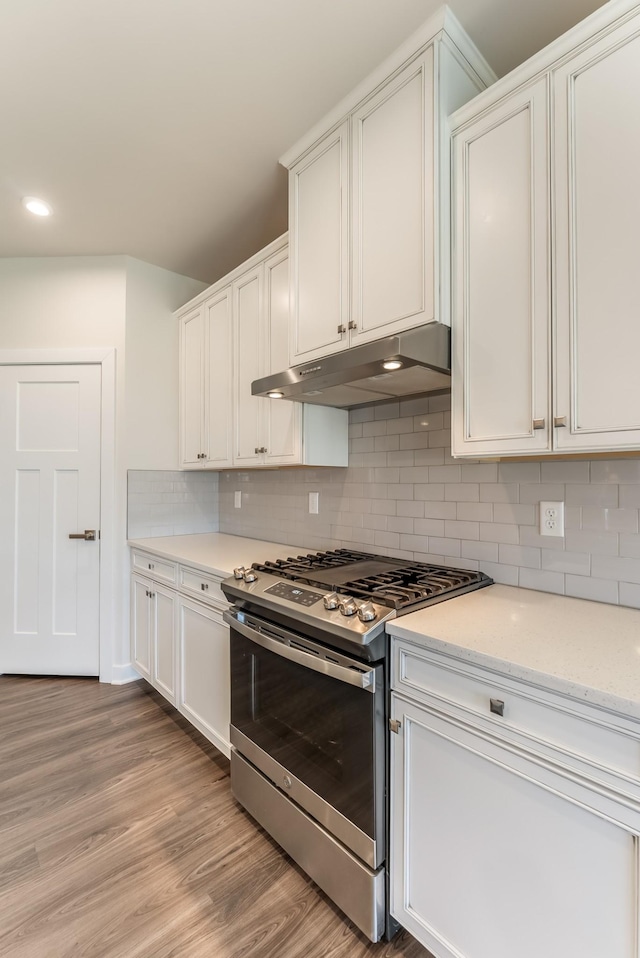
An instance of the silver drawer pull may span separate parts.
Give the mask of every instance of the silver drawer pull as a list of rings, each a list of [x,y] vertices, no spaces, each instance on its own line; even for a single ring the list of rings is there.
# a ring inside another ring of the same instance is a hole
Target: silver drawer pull
[[[533,419],[533,430],[543,430],[545,427],[545,418],[539,419]]]
[[[566,427],[567,425],[567,419],[565,415],[561,417],[554,417],[553,423],[555,428]]]
[[[490,709],[491,713],[495,714],[502,717],[504,716],[504,708],[505,704],[502,700],[491,698],[490,701]]]

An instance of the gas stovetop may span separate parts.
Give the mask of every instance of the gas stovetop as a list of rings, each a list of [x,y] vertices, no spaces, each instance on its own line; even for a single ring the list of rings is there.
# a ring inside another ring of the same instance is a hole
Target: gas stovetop
[[[409,561],[343,549],[297,556],[271,562],[255,563],[248,569],[241,567],[222,583],[223,593],[240,609],[248,609],[281,622],[286,620],[302,627],[311,628],[326,641],[338,640],[365,646],[384,630],[384,623],[390,619],[491,584],[492,580],[482,572]]]
[[[327,588],[337,593],[371,600],[396,610],[397,614],[421,607],[430,600],[439,601],[454,594],[491,584],[492,580],[481,572],[389,558],[343,549],[254,564],[251,569],[320,588]]]

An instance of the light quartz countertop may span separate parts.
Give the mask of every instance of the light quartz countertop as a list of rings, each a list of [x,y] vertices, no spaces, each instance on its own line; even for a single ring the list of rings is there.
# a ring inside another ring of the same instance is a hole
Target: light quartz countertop
[[[254,562],[259,562],[303,554],[307,554],[309,550],[304,548],[220,533],[208,533],[176,536],[146,538],[129,540],[130,546],[170,560],[182,563],[206,572],[225,577],[230,576],[235,568],[243,565],[248,567]]]
[[[391,635],[495,671],[640,720],[640,611],[611,605],[501,585],[493,585],[397,618],[386,625]],[[219,533],[210,533],[129,540],[129,546],[223,577],[231,575],[235,567],[309,552],[305,548]]]
[[[501,585],[493,585],[401,617],[388,623],[387,630],[391,635],[512,677],[539,685],[591,704],[640,720],[640,610],[632,609]]]

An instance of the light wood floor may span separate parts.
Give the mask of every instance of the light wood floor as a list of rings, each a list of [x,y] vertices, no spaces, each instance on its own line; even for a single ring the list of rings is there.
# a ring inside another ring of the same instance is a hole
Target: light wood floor
[[[359,958],[366,955],[402,958],[429,958],[429,954],[404,932],[390,943],[370,944],[233,800],[229,791],[228,762],[142,681],[119,688],[84,679],[25,678],[0,676],[0,958],[269,958]]]

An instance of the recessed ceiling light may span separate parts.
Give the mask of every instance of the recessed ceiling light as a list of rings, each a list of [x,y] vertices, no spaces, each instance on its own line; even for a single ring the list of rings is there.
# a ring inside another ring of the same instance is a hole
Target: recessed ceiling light
[[[402,367],[403,363],[399,360],[388,360],[383,362],[383,369],[391,371],[396,370]]]
[[[283,398],[284,394],[280,391],[275,391],[275,390],[267,393],[267,397],[273,399],[278,399]]]
[[[44,201],[35,197],[24,197],[22,200],[22,205],[30,212],[38,216],[45,217],[52,214],[52,208]]]

